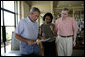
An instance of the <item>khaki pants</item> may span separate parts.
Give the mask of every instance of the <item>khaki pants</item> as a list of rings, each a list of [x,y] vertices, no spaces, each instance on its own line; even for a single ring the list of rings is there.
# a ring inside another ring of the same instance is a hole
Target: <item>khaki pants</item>
[[[72,37],[65,38],[60,36],[59,35],[56,39],[57,47],[58,56],[71,56],[72,54],[72,49],[73,51],[72,46],[73,46],[72,43]]]

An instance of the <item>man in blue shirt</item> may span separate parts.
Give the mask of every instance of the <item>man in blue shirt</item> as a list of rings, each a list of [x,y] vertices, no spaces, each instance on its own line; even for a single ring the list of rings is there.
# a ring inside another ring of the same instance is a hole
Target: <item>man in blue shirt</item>
[[[28,18],[25,18],[21,20],[20,21],[17,26],[15,31],[15,35],[16,39],[18,39],[20,42],[20,53],[24,55],[32,55],[30,54],[35,55],[40,55],[39,47],[38,46],[35,42],[38,36],[38,25],[36,21],[40,15],[40,10],[38,8],[34,7],[30,10],[30,12],[27,17]]]

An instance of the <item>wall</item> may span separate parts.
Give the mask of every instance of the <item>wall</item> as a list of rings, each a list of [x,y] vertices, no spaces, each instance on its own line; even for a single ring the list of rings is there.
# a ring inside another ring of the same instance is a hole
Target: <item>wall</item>
[[[29,9],[30,9],[28,4],[24,1],[20,1],[20,19],[22,19],[26,17],[27,17],[28,13],[29,13]]]
[[[24,3],[24,17],[27,17],[29,12],[29,6],[25,1]]]
[[[43,19],[42,21],[44,14],[48,12],[53,13],[53,1],[32,1],[32,7],[38,7],[40,9],[41,13],[39,18],[41,19],[38,19],[38,22],[40,26],[43,22]]]

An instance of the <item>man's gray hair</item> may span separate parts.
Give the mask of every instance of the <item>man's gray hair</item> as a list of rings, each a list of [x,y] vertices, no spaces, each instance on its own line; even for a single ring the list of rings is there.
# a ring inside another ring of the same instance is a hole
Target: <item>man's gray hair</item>
[[[32,7],[29,13],[31,14],[36,11],[40,13],[40,10],[38,8],[34,7]]]

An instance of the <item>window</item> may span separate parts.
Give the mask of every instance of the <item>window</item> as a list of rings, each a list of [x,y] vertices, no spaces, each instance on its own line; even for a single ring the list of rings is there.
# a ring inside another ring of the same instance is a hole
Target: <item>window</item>
[[[1,9],[2,7],[2,0],[1,2]]]
[[[2,0],[1,2],[1,9],[2,7]]]
[[[1,1],[1,47],[4,47],[4,43],[6,44],[5,46],[6,46],[8,45],[11,44],[11,39],[12,39],[12,32],[14,32],[15,29],[15,26],[16,26],[16,20],[18,20],[18,18],[17,17],[18,17],[18,7],[17,7],[17,4],[16,1]],[[3,37],[2,37],[2,33],[5,33],[6,34],[6,42],[3,42]],[[2,31],[2,26],[5,26],[6,29],[6,33]],[[8,48],[6,48],[6,52],[8,50]],[[16,7],[15,4],[16,4]],[[2,50],[1,50],[2,53]],[[16,9],[16,11],[15,10]],[[16,17],[17,16],[17,17]],[[18,21],[17,21],[18,22]],[[4,50],[5,51],[5,50]]]
[[[4,11],[4,16],[5,26],[14,26],[14,14]]]
[[[7,40],[11,40],[12,36],[12,32],[14,31],[14,27],[6,27],[6,36]]]
[[[3,24],[3,20],[2,9],[1,12],[1,27]]]
[[[2,41],[2,26],[1,28],[1,43]]]
[[[3,1],[4,7],[6,9],[14,12],[14,1]]]

